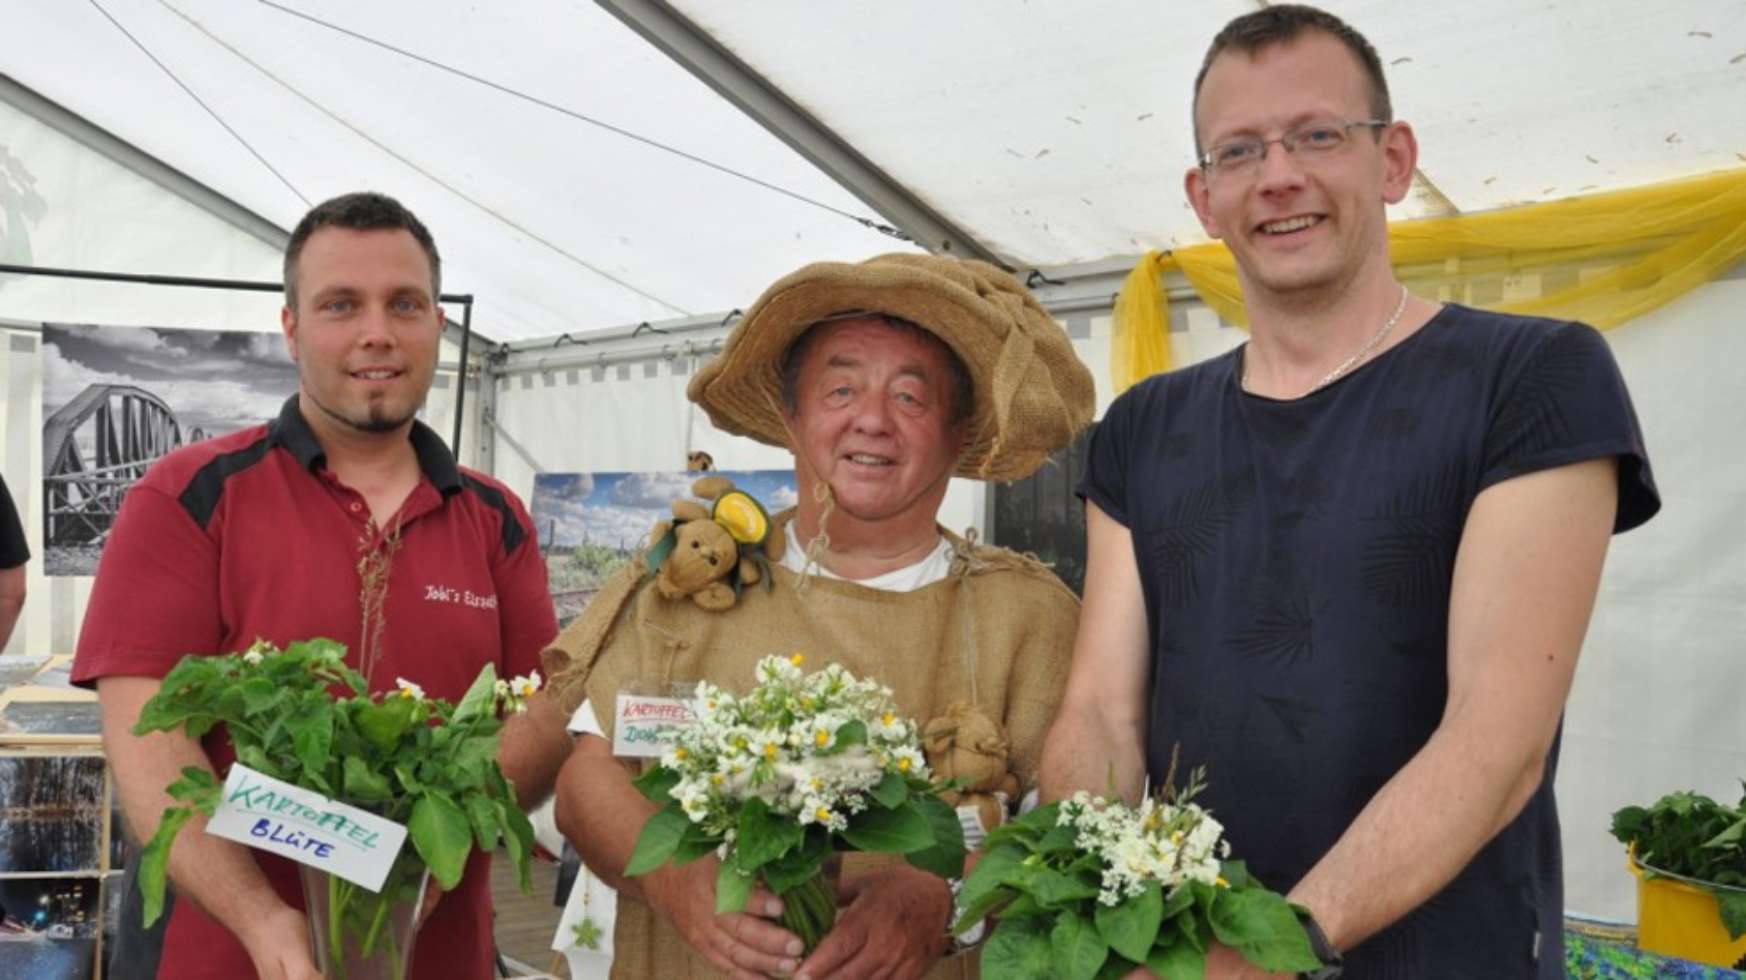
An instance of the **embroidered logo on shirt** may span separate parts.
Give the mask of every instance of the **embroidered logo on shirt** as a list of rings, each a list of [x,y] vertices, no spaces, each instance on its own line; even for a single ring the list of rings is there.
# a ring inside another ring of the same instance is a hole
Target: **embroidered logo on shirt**
[[[485,595],[476,594],[469,590],[434,584],[426,584],[424,597],[426,601],[459,604],[472,608],[487,609],[497,609],[498,601],[495,594]]]

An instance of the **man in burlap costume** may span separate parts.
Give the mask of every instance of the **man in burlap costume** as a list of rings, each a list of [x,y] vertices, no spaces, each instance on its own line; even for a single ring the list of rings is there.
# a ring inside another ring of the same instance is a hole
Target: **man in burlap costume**
[[[582,735],[560,779],[558,822],[593,872],[620,892],[613,942],[613,978],[977,976],[975,953],[956,955],[946,930],[953,903],[948,883],[896,861],[850,854],[843,870],[838,925],[803,962],[798,939],[772,922],[780,910],[773,895],[755,890],[744,915],[714,915],[714,857],[629,880],[620,874],[653,808],[630,784],[635,763],[614,758],[610,741],[617,695],[703,680],[744,691],[760,656],[803,652],[809,669],[834,662],[891,687],[901,711],[924,725],[963,701],[1005,728],[1009,764],[1022,789],[1030,788],[1064,679],[1079,607],[1074,595],[1038,562],[947,533],[935,521],[950,476],[1007,481],[1029,475],[1090,421],[1093,383],[1061,329],[1015,279],[984,263],[921,255],[887,255],[858,264],[819,263],[790,274],[769,288],[687,391],[719,428],[793,451],[800,504],[772,521],[787,546],[770,588],[746,588],[732,609],[716,613],[659,595],[641,562],[613,579],[546,655],[554,690],[567,707],[589,706],[597,723]]]

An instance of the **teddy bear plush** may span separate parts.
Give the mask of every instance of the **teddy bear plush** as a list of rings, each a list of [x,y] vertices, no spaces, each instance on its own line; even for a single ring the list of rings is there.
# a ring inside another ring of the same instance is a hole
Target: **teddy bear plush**
[[[674,600],[689,599],[709,611],[725,611],[734,605],[742,588],[769,580],[767,561],[780,559],[782,536],[770,534],[770,519],[754,498],[736,489],[730,479],[715,476],[698,479],[692,486],[693,494],[709,503],[709,507],[692,500],[679,500],[672,503],[673,520],[656,526],[649,561],[656,574],[655,587],[663,597]]]
[[[984,832],[990,831],[1004,822],[1007,802],[1016,797],[1019,782],[1007,765],[1009,741],[1000,725],[979,708],[961,701],[949,706],[945,713],[927,722],[922,732],[924,754],[935,779],[959,781],[959,788],[941,795],[944,800],[959,808],[974,807]]]

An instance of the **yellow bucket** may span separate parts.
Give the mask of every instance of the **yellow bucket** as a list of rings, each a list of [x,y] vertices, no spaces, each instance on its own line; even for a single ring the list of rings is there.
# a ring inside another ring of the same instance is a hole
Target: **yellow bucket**
[[[1708,891],[1687,883],[1690,879],[1672,876],[1641,864],[1632,855],[1629,861],[1630,871],[1637,877],[1638,917],[1638,947],[1647,951],[1711,965],[1746,969],[1746,936],[1732,941],[1721,921],[1716,899]]]

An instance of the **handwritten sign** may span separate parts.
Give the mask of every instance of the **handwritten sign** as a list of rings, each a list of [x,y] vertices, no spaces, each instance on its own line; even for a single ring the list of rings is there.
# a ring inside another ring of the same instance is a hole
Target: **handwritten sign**
[[[693,712],[682,699],[620,692],[617,697],[614,736],[614,754],[626,757],[659,757],[670,743],[664,732],[690,724],[694,719]]]
[[[317,868],[378,892],[407,835],[405,826],[262,774],[238,763],[231,767],[219,806],[207,827],[207,832]]]

